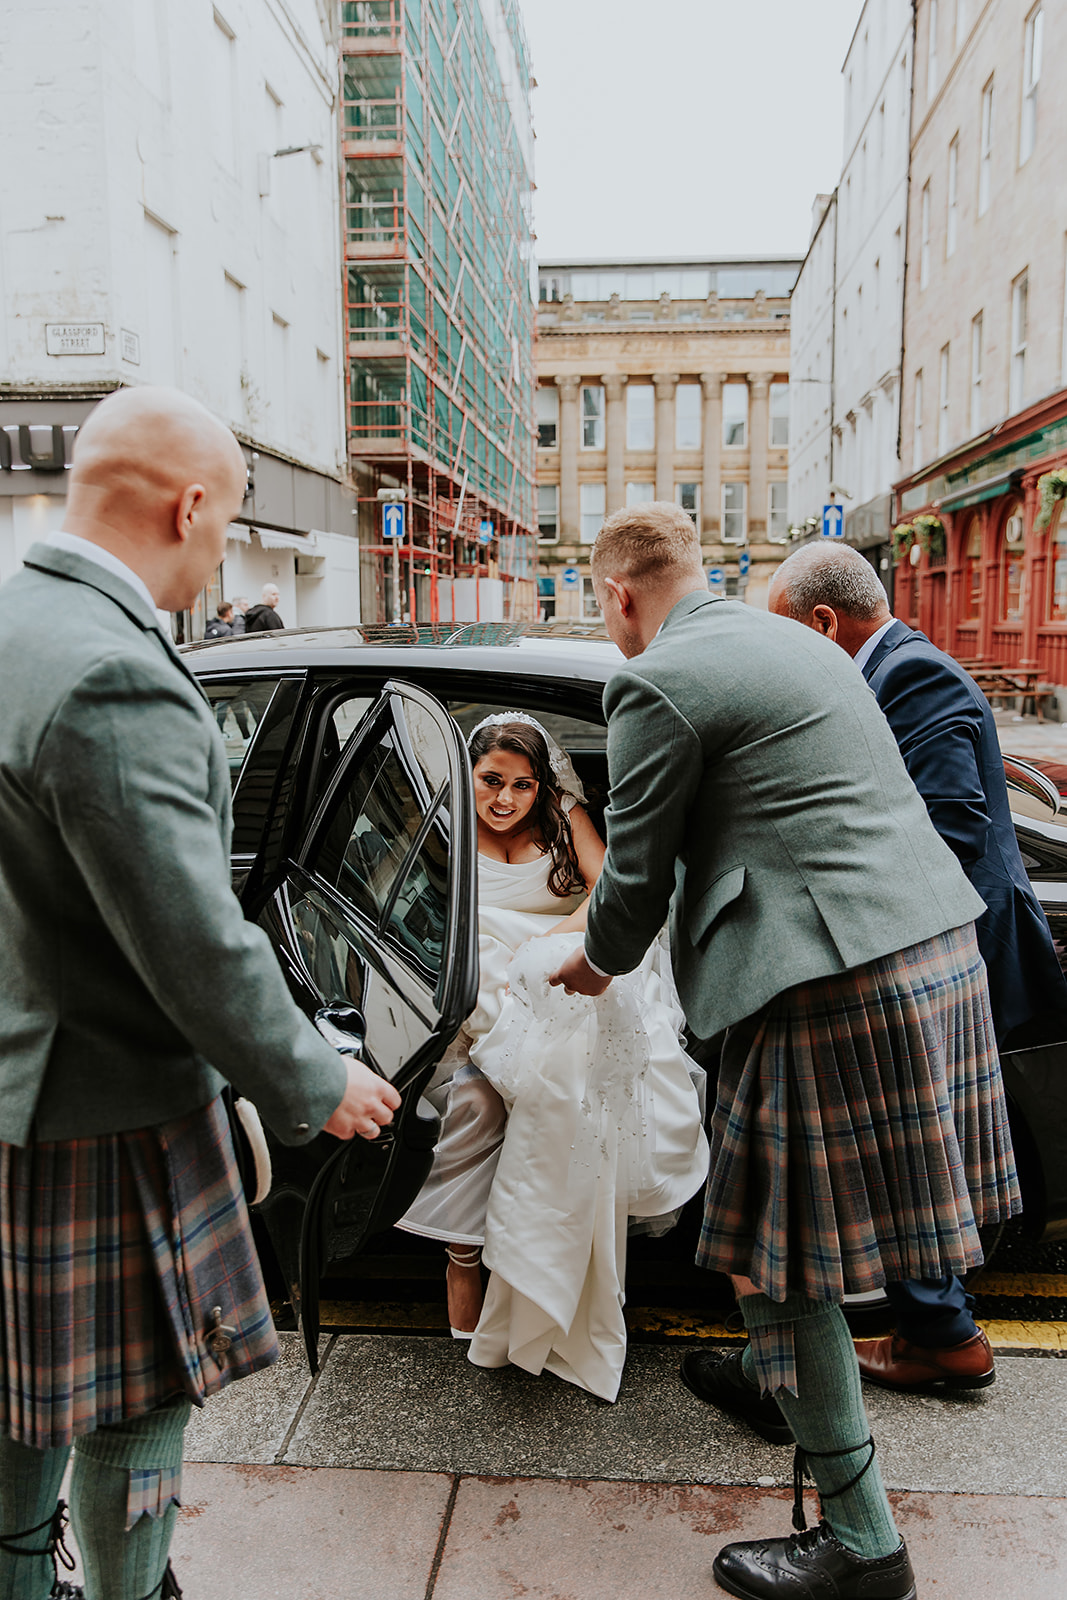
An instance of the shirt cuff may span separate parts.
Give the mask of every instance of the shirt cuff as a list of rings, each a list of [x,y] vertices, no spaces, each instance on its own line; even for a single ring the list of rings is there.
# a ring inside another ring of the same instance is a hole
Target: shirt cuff
[[[587,964],[596,975],[602,978],[611,978],[613,975],[603,970],[594,962],[590,958],[583,944],[583,954]]]

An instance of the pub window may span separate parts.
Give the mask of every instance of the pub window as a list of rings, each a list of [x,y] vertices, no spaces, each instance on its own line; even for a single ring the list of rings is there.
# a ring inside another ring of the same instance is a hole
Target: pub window
[[[1001,598],[1001,615],[1004,622],[1017,622],[1022,620],[1023,575],[1024,565],[1023,519],[1018,510],[1006,519],[1003,540]]]
[[[971,522],[964,553],[963,596],[964,620],[975,621],[979,619],[981,599],[981,581],[982,532],[980,520],[976,518]]]
[[[1067,518],[1063,514],[1063,502],[1058,508],[1050,539],[1050,550],[1051,586],[1049,620],[1059,622],[1067,622]]]

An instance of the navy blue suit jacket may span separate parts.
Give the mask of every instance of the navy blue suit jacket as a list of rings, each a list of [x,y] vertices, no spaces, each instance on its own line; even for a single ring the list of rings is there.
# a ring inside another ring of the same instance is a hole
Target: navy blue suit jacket
[[[1067,1011],[1067,984],[1059,965],[1046,918],[1031,887],[1019,851],[1011,818],[1001,750],[991,709],[973,679],[954,659],[933,645],[925,635],[896,620],[879,642],[862,670],[896,738],[909,773],[926,804],[935,827],[952,850],[989,909],[977,922],[978,943],[987,966],[993,1018],[1001,1047],[1016,1030],[1028,1030],[1049,1013]]]

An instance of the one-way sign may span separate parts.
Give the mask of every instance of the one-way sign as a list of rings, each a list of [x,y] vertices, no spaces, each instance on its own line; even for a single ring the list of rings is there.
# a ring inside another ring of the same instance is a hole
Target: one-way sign
[[[837,504],[832,502],[823,506],[821,536],[829,538],[843,538],[843,508]]]
[[[405,528],[405,505],[401,502],[388,502],[383,505],[383,537],[388,540],[392,539],[403,540]]]

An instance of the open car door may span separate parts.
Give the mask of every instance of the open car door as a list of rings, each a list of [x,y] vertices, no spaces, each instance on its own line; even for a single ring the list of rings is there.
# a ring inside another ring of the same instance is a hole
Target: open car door
[[[405,1212],[428,1175],[440,1121],[422,1093],[444,1051],[476,1003],[478,976],[476,901],[476,826],[469,763],[460,732],[441,703],[419,688],[391,680],[352,737],[280,887],[260,919],[271,936],[296,997],[332,1044],[351,1052],[392,1082],[403,1098],[393,1123],[375,1139],[343,1142],[326,1133],[296,1150],[269,1139],[275,1175],[271,1193],[259,1208],[300,1318],[312,1372],[317,1369],[320,1281],[330,1262],[355,1255],[370,1233],[390,1226]]]

